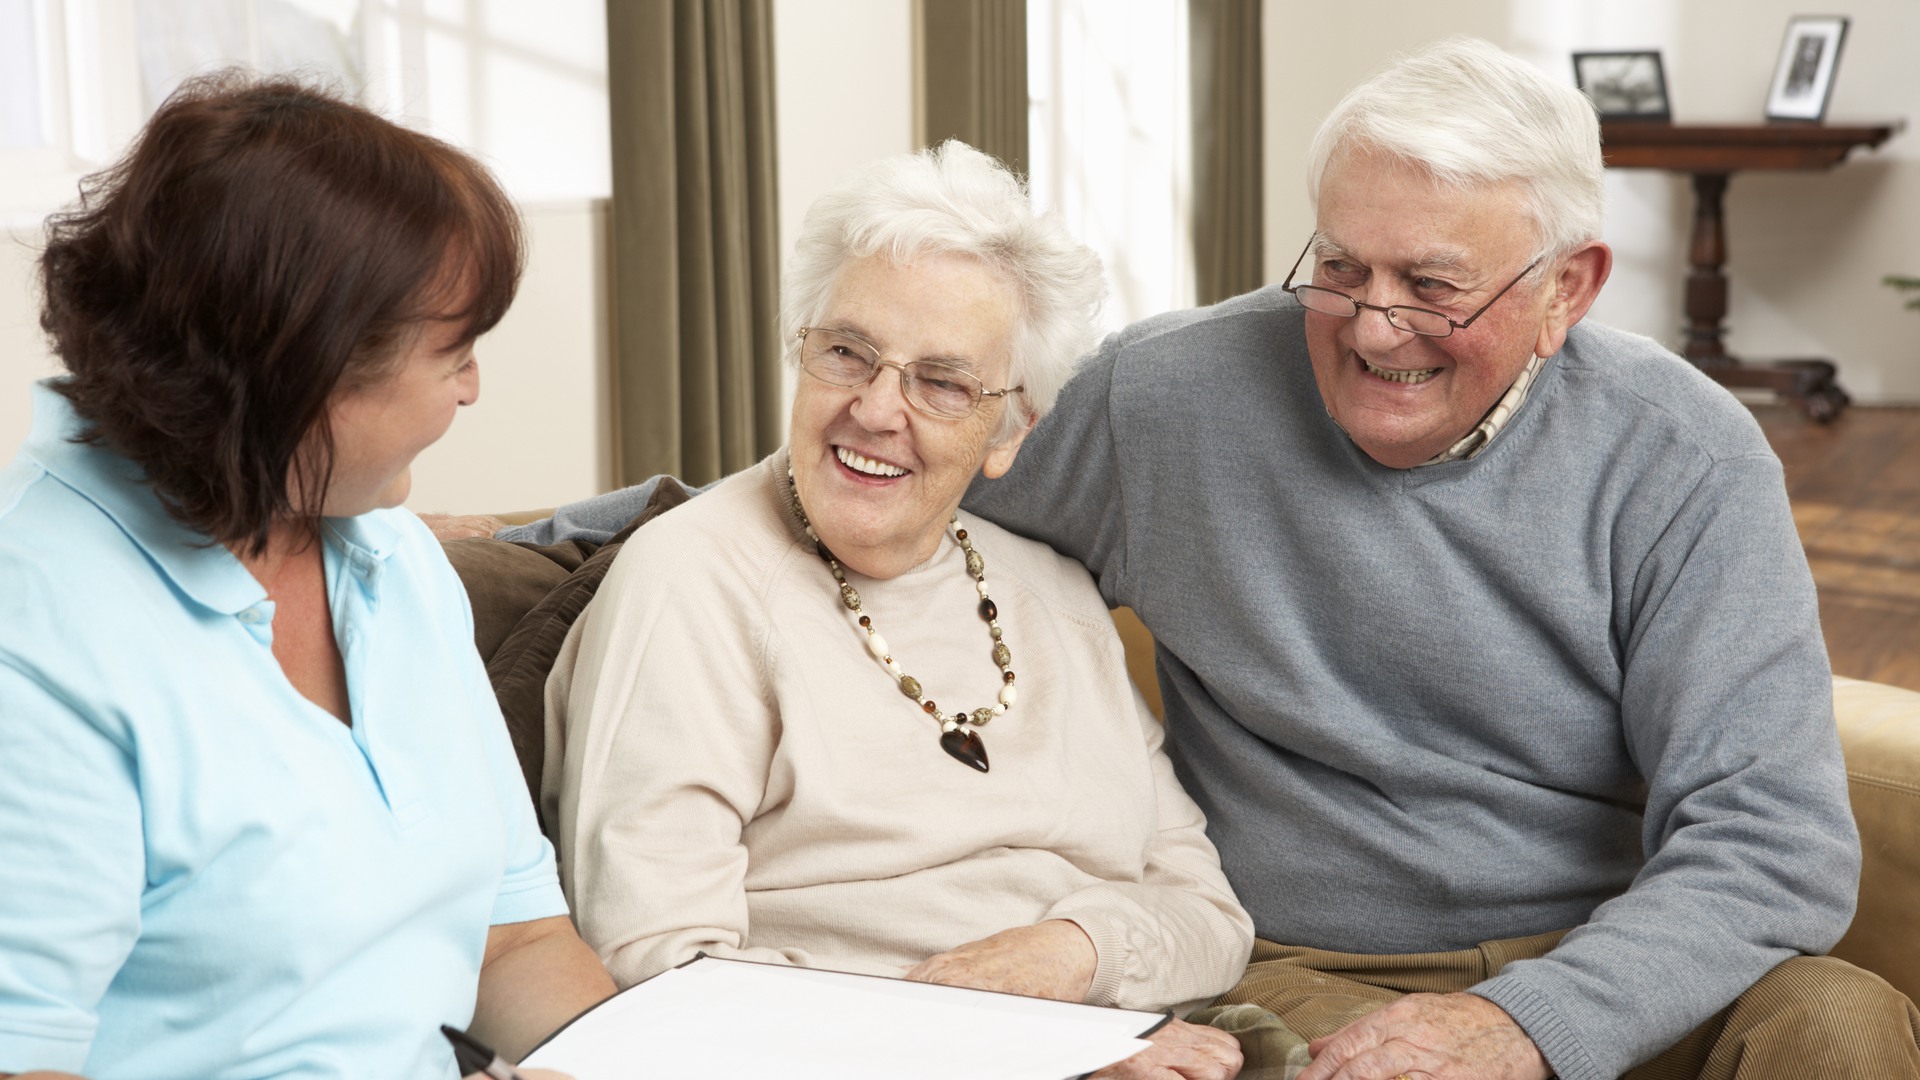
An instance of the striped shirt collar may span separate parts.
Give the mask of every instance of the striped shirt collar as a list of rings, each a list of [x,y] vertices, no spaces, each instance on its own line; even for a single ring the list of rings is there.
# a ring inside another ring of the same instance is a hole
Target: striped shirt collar
[[[1523,405],[1533,383],[1544,366],[1546,358],[1535,355],[1498,401],[1468,433],[1445,450],[1411,468],[1421,468],[1457,460],[1471,459],[1484,451]],[[1345,428],[1328,409],[1328,418],[1345,433]]]
[[[1448,449],[1415,467],[1424,467],[1456,460],[1471,459],[1484,451],[1504,428],[1525,402],[1531,387],[1545,363],[1545,358],[1536,355],[1529,362],[1509,388],[1475,427]]]

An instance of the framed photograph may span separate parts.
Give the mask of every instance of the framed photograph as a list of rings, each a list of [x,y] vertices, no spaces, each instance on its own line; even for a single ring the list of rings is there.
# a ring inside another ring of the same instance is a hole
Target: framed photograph
[[[1670,121],[1671,113],[1660,53],[1656,51],[1634,52],[1577,52],[1572,55],[1576,84],[1592,101],[1602,121]]]
[[[1769,120],[1821,121],[1826,110],[1848,21],[1843,16],[1796,16],[1790,20],[1767,100],[1766,115]]]

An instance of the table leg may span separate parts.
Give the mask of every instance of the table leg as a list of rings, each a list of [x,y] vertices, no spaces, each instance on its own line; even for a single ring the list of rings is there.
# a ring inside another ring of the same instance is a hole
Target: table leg
[[[1728,175],[1723,173],[1694,173],[1692,178],[1695,195],[1695,209],[1689,257],[1690,267],[1685,286],[1685,310],[1687,316],[1685,358],[1707,369],[1735,362],[1724,349],[1722,322],[1728,310],[1728,283],[1722,269],[1727,258],[1723,207]]]
[[[1692,174],[1695,209],[1689,257],[1690,267],[1685,286],[1686,340],[1684,356],[1724,386],[1768,389],[1796,401],[1809,418],[1823,423],[1834,419],[1851,399],[1837,384],[1835,366],[1826,359],[1791,360],[1767,364],[1744,364],[1725,350],[1723,322],[1728,310],[1728,281],[1723,272],[1727,251],[1724,217],[1724,195],[1730,174],[1722,172],[1700,172]]]

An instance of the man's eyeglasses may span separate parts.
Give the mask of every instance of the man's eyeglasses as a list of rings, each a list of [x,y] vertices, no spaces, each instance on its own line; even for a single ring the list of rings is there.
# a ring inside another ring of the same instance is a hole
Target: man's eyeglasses
[[[998,398],[1025,390],[1023,386],[989,391],[979,379],[964,369],[935,361],[913,361],[903,364],[882,360],[874,346],[860,338],[844,332],[818,328],[801,328],[796,334],[800,341],[800,366],[807,374],[828,384],[845,388],[869,385],[883,367],[898,368],[903,396],[919,410],[940,418],[963,419],[975,412],[983,398]]]
[[[1375,305],[1362,302],[1341,291],[1312,284],[1292,285],[1294,276],[1312,248],[1317,232],[1311,239],[1282,285],[1283,290],[1294,295],[1309,310],[1337,317],[1353,318],[1363,309],[1380,311],[1395,329],[1424,336],[1445,337],[1457,330],[1465,330],[1544,260],[1544,256],[1531,263],[1484,305],[1464,320],[1457,321],[1442,313],[1417,307]]]

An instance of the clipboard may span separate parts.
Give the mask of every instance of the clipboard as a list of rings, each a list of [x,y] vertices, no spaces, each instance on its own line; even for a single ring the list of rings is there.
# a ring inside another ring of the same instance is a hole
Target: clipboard
[[[1083,1076],[1138,1052],[1171,1014],[1111,1008],[867,975],[701,955],[609,998],[556,1031],[520,1064],[566,1071],[579,1080],[626,1080],[694,1076],[722,1080],[778,1076],[785,1080],[989,1080],[1057,1080]]]

